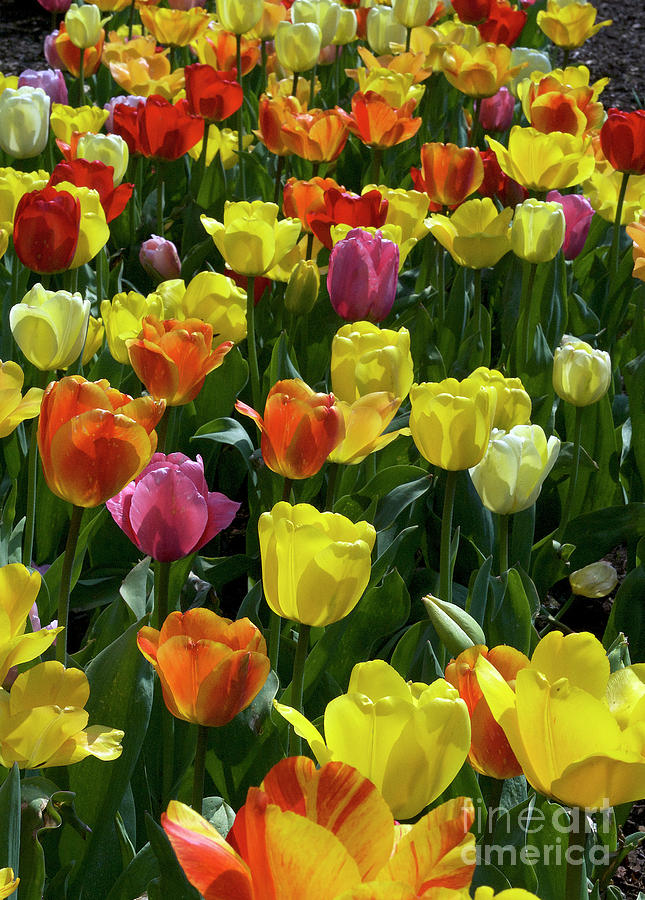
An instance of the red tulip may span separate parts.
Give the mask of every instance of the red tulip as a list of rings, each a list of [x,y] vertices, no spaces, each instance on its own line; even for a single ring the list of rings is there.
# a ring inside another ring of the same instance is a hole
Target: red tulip
[[[427,193],[431,201],[430,209],[436,211],[445,206],[452,207],[459,205],[471,194],[478,189],[483,177],[483,169],[479,151],[475,148],[469,147],[461,148],[451,143],[431,142],[423,145],[421,149],[421,170],[412,167],[411,175],[416,190]]]
[[[477,24],[486,20],[489,16],[493,0],[453,0],[453,8],[463,23],[468,24]]]
[[[198,116],[209,122],[218,122],[229,117],[239,109],[243,101],[243,90],[237,80],[237,72],[235,68],[229,71],[218,71],[211,66],[196,63],[185,67],[186,95],[188,110],[192,115]]]
[[[79,200],[66,191],[57,191],[54,187],[48,186],[42,189],[25,194],[18,203],[15,214],[13,235],[15,251],[21,262],[28,268],[42,274],[56,273],[68,269],[75,255],[79,234],[81,211]]]
[[[182,156],[204,137],[204,120],[189,113],[186,100],[181,100],[174,105],[160,96],[153,95],[138,104],[136,108],[123,104],[116,105],[114,111],[114,131],[125,140],[131,153],[166,160],[175,160]]]
[[[488,19],[477,26],[483,41],[512,46],[519,37],[527,20],[527,13],[513,7],[505,0],[493,0]]]
[[[124,183],[115,188],[113,181],[114,168],[99,161],[90,161],[82,158],[78,158],[71,161],[61,161],[55,167],[50,178],[49,185],[53,186],[64,182],[68,182],[79,187],[87,187],[97,191],[108,223],[114,219],[122,213],[133,192],[134,185],[130,183]]]
[[[645,175],[645,110],[641,109],[631,112],[625,112],[615,108],[609,108],[607,118],[600,131],[600,140],[603,153],[614,169],[627,174]]]
[[[378,190],[369,191],[362,195],[358,195],[336,188],[325,189],[324,200],[324,210],[309,215],[309,224],[311,229],[316,236],[329,250],[333,245],[330,233],[331,226],[337,224],[346,224],[355,227],[380,227],[385,223],[388,207],[388,202]]]

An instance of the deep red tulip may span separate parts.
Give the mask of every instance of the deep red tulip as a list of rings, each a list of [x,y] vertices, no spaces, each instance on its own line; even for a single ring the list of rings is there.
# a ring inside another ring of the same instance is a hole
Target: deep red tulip
[[[463,23],[468,24],[478,24],[486,20],[489,16],[493,0],[453,0],[453,8]]]
[[[131,153],[166,160],[176,160],[182,156],[204,137],[204,120],[189,113],[186,100],[180,100],[174,105],[160,96],[153,95],[138,104],[136,108],[123,104],[118,104],[114,110],[114,131],[125,140]]]
[[[79,200],[66,191],[57,191],[54,187],[48,186],[42,189],[25,194],[18,203],[15,214],[13,236],[15,251],[23,265],[36,272],[43,274],[60,272],[68,269],[74,257],[79,235],[81,209]]]
[[[313,213],[309,218],[309,224],[311,229],[316,236],[329,250],[333,245],[330,233],[331,226],[337,224],[346,224],[355,227],[365,226],[370,227],[380,227],[385,223],[388,207],[388,201],[376,190],[369,191],[364,194],[360,195],[334,188],[329,188],[324,195],[324,207],[322,211]]]
[[[493,0],[488,19],[477,26],[483,41],[512,46],[519,37],[527,20],[527,14],[522,10],[514,8],[505,0]]]
[[[614,169],[624,173],[640,175],[645,174],[645,110],[641,109],[631,112],[627,112],[614,108],[610,108],[606,120],[601,129],[600,138],[603,153]]]
[[[55,166],[48,185],[54,186],[63,182],[68,182],[79,187],[87,187],[97,191],[108,223],[114,219],[122,213],[133,192],[134,185],[130,183],[123,183],[115,189],[113,181],[114,168],[99,161],[91,161],[81,158],[70,161],[63,160]]]
[[[235,68],[229,71],[218,71],[211,66],[197,63],[185,67],[186,95],[188,110],[191,114],[202,118],[209,122],[218,122],[229,117],[239,109],[243,101],[243,90],[237,79],[237,72]]]
[[[490,150],[479,151],[484,167],[484,178],[478,190],[479,196],[497,198],[504,207],[514,206],[524,201],[529,195],[528,191],[516,181],[512,179],[501,170],[494,151]]]

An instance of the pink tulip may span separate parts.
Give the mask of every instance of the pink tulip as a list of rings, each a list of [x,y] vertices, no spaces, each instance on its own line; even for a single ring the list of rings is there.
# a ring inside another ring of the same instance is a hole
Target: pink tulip
[[[206,0],[168,0],[170,8],[178,10],[187,11],[196,7],[204,7]]]
[[[359,228],[350,230],[344,239],[335,245],[330,256],[327,283],[330,300],[335,311],[347,321],[368,320],[378,323],[390,313],[395,297],[398,279],[399,249],[396,243],[383,238],[380,230],[373,235]]]
[[[72,0],[38,0],[38,3],[46,10],[51,13],[58,13],[63,14],[67,12],[71,4]]]
[[[515,107],[515,98],[506,87],[502,87],[496,94],[478,101],[478,119],[486,132],[499,132],[508,130],[512,123]]]
[[[46,36],[44,40],[44,56],[49,66],[53,69],[64,69],[64,64],[59,55],[56,44],[56,39],[59,33],[58,28]]]
[[[153,234],[149,239],[142,243],[139,255],[139,261],[146,272],[153,277],[162,280],[179,278],[181,273],[181,262],[175,244],[171,241]]]
[[[114,520],[135,545],[144,553],[159,561],[168,562],[182,558],[199,549],[233,521],[240,505],[219,492],[209,492],[205,478],[202,458],[198,455],[196,462],[177,452],[171,454],[155,453],[147,467],[115,497],[107,501],[106,505]]]
[[[20,75],[18,79],[18,87],[26,86],[42,88],[51,99],[52,103],[68,104],[68,92],[63,73],[60,69],[53,70],[51,69],[40,70],[26,69]]]
[[[570,260],[575,259],[582,251],[589,231],[594,211],[589,201],[584,197],[578,194],[561,195],[558,191],[553,190],[548,193],[546,200],[561,203],[564,211],[566,227],[563,248],[564,258]]]

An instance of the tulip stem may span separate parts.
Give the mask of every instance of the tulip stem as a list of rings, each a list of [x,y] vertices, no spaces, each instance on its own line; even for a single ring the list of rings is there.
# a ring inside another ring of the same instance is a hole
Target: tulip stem
[[[474,297],[473,318],[475,319],[477,328],[476,329],[481,340],[481,320],[482,298],[482,270],[480,269],[473,270],[474,290]]]
[[[373,152],[372,165],[371,182],[375,185],[379,184],[382,160],[382,147],[374,147]]]
[[[254,284],[255,280],[254,276],[249,276],[247,283],[247,344],[251,384],[252,398],[253,408],[260,413],[260,381],[255,334],[255,330],[254,311],[255,307],[254,298]]]
[[[447,602],[452,602],[452,577],[451,554],[452,521],[457,475],[457,471],[446,471],[446,477],[441,532],[440,557],[440,582],[439,595],[441,599]]]
[[[84,105],[84,96],[85,92],[84,77],[84,59],[85,49],[81,48],[80,53],[78,87],[78,95],[79,107]]]
[[[197,743],[194,764],[194,770],[192,800],[191,804],[194,811],[201,815],[202,813],[205,773],[205,763],[208,739],[208,726],[200,724],[197,727]]]
[[[612,242],[610,253],[610,260],[608,270],[608,287],[611,283],[611,280],[618,271],[620,257],[619,252],[622,211],[630,173],[623,172],[616,210],[616,217],[614,222]]]
[[[285,163],[285,156],[278,156],[277,161],[275,175],[274,204],[279,205],[282,185],[280,185]]]
[[[443,324],[445,317],[445,251],[443,247],[437,243],[438,252],[437,265],[437,288],[439,311],[439,323]]]
[[[132,0],[130,7],[129,13],[128,32],[128,40],[131,40],[133,35],[134,18],[135,8],[135,0]]]
[[[523,268],[521,302],[520,303],[521,315],[524,316],[523,346],[524,352],[524,369],[520,369],[520,372],[525,372],[528,368],[528,363],[531,356],[532,349],[531,316],[532,294],[537,268],[537,263],[532,263],[524,261]]]
[[[293,76],[291,95],[297,98],[297,88],[299,77],[299,73],[296,71],[294,71]]]
[[[340,87],[342,71],[341,62],[344,48],[341,46],[336,47],[335,70],[335,102],[338,106],[340,102]]]
[[[325,509],[329,511],[333,511],[335,496],[335,490],[339,469],[339,463],[329,463],[328,468],[328,478],[325,505]]]
[[[500,576],[509,570],[509,529],[510,517],[507,515],[498,515],[498,522],[499,557],[500,569]]]
[[[9,322],[10,312],[11,308],[19,302],[19,284],[21,264],[15,250],[14,251],[11,266],[11,293],[8,303],[6,297],[2,307],[2,316],[1,349],[0,358],[5,362],[11,360],[13,356],[12,351],[13,341]]]
[[[405,51],[407,54],[410,50],[411,38],[411,28],[407,28],[406,31],[406,36]]]
[[[301,622],[299,632],[293,669],[291,700],[293,708],[302,713],[303,707],[304,672],[309,644],[310,626]],[[289,739],[289,756],[301,756],[302,748],[301,738],[296,734],[295,729],[290,732]]]
[[[157,230],[158,236],[163,238],[164,232],[164,219],[163,215],[164,211],[164,192],[165,194],[163,175],[163,167],[161,161],[158,161],[157,176],[156,207]]]
[[[238,160],[241,190],[241,199],[246,201],[246,188],[245,169],[243,157],[244,148],[243,143],[244,132],[243,131],[243,102],[237,111],[238,139]],[[237,76],[240,87],[243,92],[243,84],[241,54],[241,43],[242,37],[239,33],[236,37],[236,54]]]
[[[560,536],[562,536],[569,521],[578,475],[581,446],[582,424],[582,416],[584,407],[576,407],[574,439],[572,465],[568,490],[560,526],[558,530]]]
[[[155,605],[156,627],[160,630],[168,615],[169,607],[169,587],[171,566],[170,562],[157,561],[155,585]]]
[[[30,566],[32,561],[35,525],[36,503],[36,490],[38,466],[38,446],[37,442],[38,428],[38,420],[34,419],[31,424],[28,465],[27,501],[22,562],[26,566]],[[47,372],[38,372],[38,378],[36,382],[36,387],[47,383]]]
[[[62,568],[58,602],[58,625],[63,626],[65,630],[58,635],[56,642],[56,660],[65,665],[67,656],[68,619],[71,579],[80,529],[84,508],[74,505],[72,509]]]
[[[586,843],[586,816],[583,809],[574,806],[571,811],[571,826],[567,856],[566,879],[564,896],[569,900],[581,900],[582,896],[586,896],[586,888],[583,892],[583,878],[585,878],[585,868],[584,855]]]
[[[310,110],[314,106],[315,92],[315,88],[317,69],[317,65],[314,65],[311,71],[310,80],[310,87],[309,106]]]

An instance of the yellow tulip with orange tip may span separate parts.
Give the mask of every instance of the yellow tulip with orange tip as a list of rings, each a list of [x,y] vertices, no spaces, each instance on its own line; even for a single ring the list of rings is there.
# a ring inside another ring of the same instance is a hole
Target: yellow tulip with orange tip
[[[275,708],[309,744],[320,765],[336,760],[353,766],[377,787],[396,818],[411,819],[441,794],[454,778],[466,759],[470,744],[471,730],[467,707],[455,688],[440,678],[431,684],[407,683],[395,669],[382,659],[354,665],[347,692],[328,703],[324,715],[324,737],[300,712],[274,701]]]
[[[30,388],[23,398],[22,391],[24,380],[24,373],[18,364],[12,361],[0,362],[0,439],[12,433],[21,422],[38,416],[43,395],[43,390],[39,388]]]
[[[377,93],[392,107],[399,108],[411,99],[419,103],[425,91],[425,86],[414,84],[414,77],[412,73],[395,71],[382,67],[373,67],[369,69],[362,67],[355,70],[360,92],[366,94],[369,90]]]
[[[157,291],[145,297],[135,291],[117,293],[110,301],[106,299],[101,301],[100,311],[105,327],[106,337],[110,353],[115,360],[122,364],[129,364],[129,358],[126,344],[127,340],[136,338],[141,330],[143,318],[151,314],[159,318],[164,318],[164,304],[161,296]]]
[[[450,217],[433,213],[427,221],[431,232],[436,239],[451,255],[457,264],[475,269],[480,269],[495,265],[511,248],[511,236],[510,227],[513,214],[512,208],[508,207],[499,212],[490,197],[469,200],[461,204]]]
[[[514,126],[511,130],[507,148],[497,141],[487,136],[486,140],[496,156],[500,167],[504,173],[529,190],[543,192],[578,185],[590,177],[595,167],[595,161],[589,141],[577,136],[560,132],[544,134],[531,127]]]
[[[517,91],[522,104],[523,112],[531,126],[544,133],[559,131],[581,137],[593,129],[598,129],[602,124],[604,117],[603,105],[597,99],[597,85],[585,84],[569,84],[566,73],[577,73],[576,69],[571,67],[566,70],[548,74],[536,80],[533,75],[519,83]]]
[[[483,43],[470,50],[458,44],[451,44],[445,51],[441,59],[441,70],[450,84],[459,91],[471,97],[480,98],[493,96],[504,85],[513,79],[521,70],[521,66],[511,66],[511,49],[503,44]]]
[[[18,675],[9,692],[0,689],[0,762],[9,769],[15,762],[21,770],[71,765],[91,755],[105,761],[117,759],[121,755],[123,731],[100,725],[87,726],[89,716],[84,707],[89,698],[90,690],[88,680],[82,670],[73,668],[65,669],[60,662],[48,661],[37,665]]]
[[[23,565],[14,563],[0,567],[0,687],[10,668],[37,658],[49,647],[63,628],[42,629],[26,633],[26,624],[27,618],[39,592],[42,578],[37,571],[32,573]]]
[[[110,63],[122,63],[129,59],[145,58],[150,59],[156,56],[166,57],[170,50],[157,51],[157,43],[152,35],[140,36],[134,36],[129,40],[122,39],[118,32],[112,31],[104,45],[102,56],[102,63],[109,67]]]
[[[430,232],[426,220],[429,202],[428,195],[420,191],[400,188],[394,188],[384,185],[367,184],[360,193],[364,194],[372,190],[378,190],[388,203],[385,224],[397,226],[401,228],[401,241],[404,243],[412,237],[417,241],[425,237]]]
[[[503,729],[528,781],[535,790],[564,804],[593,810],[633,801],[645,794],[645,758],[642,736],[645,725],[645,684],[642,665],[628,667],[610,674],[610,664],[602,644],[592,635],[586,632],[563,635],[559,632],[551,632],[539,642],[527,667],[517,673],[514,692],[489,662],[480,657],[475,668],[480,686],[495,719]]]
[[[475,838],[467,832],[475,817],[471,800],[460,796],[437,807],[412,826],[397,825],[376,787],[352,766],[334,761],[317,770],[313,762],[303,756],[282,760],[269,771],[259,788],[251,787],[226,841],[210,823],[182,803],[172,801],[160,820],[188,880],[209,900],[231,900],[231,885],[235,885],[236,896],[249,900],[271,897],[317,900],[412,900],[429,894],[459,900],[471,881],[475,864]]]
[[[537,15],[537,25],[553,43],[567,51],[579,47],[602,28],[613,24],[611,19],[596,24],[597,10],[594,5],[586,1],[562,3],[557,0],[548,0],[546,10],[540,10]]]
[[[158,95],[168,100],[173,100],[185,86],[183,67],[171,71],[171,64],[167,57],[160,54],[150,58],[126,59],[121,62],[112,62],[109,66],[111,75],[115,82],[129,94],[147,97],[151,95]]]

